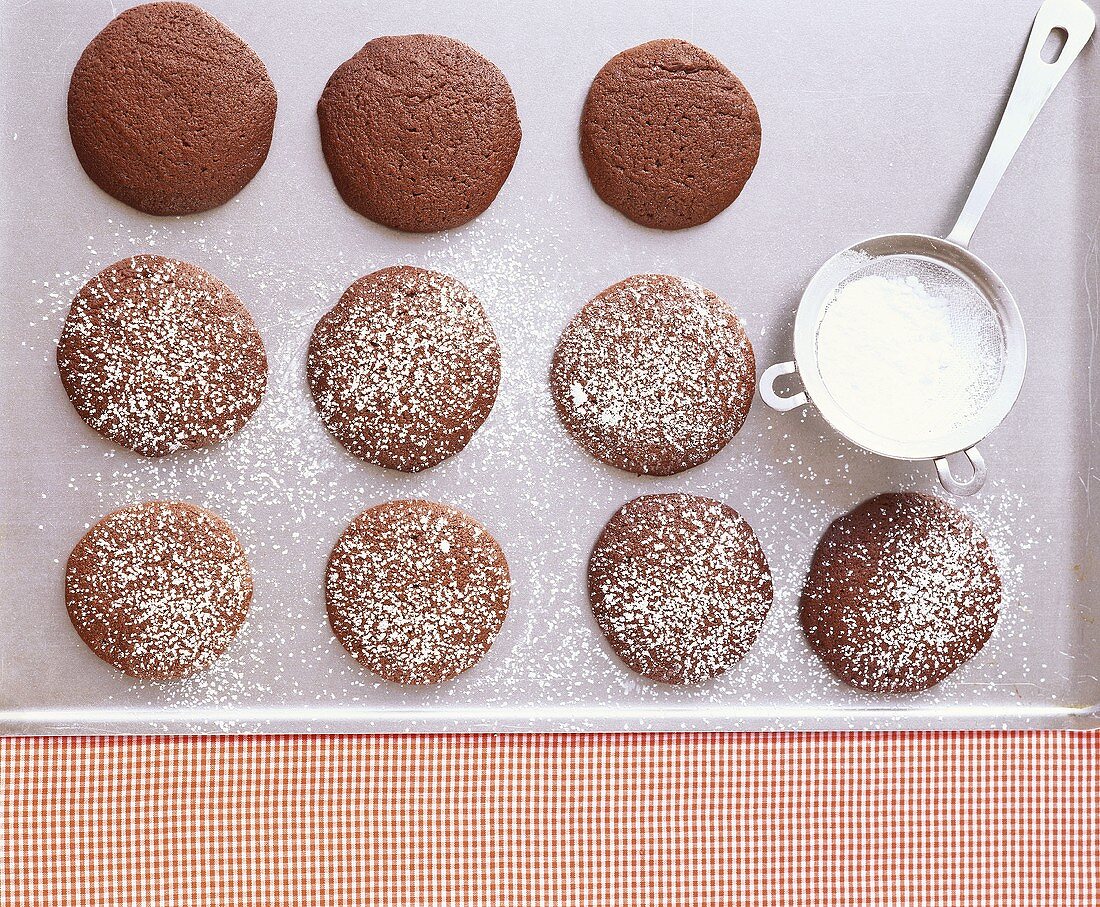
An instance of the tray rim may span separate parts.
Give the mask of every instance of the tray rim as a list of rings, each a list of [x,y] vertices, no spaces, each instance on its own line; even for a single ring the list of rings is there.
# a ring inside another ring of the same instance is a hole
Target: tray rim
[[[53,736],[76,734],[82,736],[206,734],[311,734],[598,733],[729,732],[781,733],[795,731],[861,732],[868,731],[994,731],[1004,729],[1056,730],[1080,733],[1100,732],[1100,703],[1081,706],[1025,706],[1010,711],[964,705],[918,706],[900,710],[888,705],[802,709],[796,706],[731,707],[715,704],[633,708],[628,721],[622,721],[622,709],[609,705],[553,706],[532,710],[520,721],[511,706],[435,708],[372,709],[361,706],[216,708],[40,709],[0,711],[0,736],[46,735]]]

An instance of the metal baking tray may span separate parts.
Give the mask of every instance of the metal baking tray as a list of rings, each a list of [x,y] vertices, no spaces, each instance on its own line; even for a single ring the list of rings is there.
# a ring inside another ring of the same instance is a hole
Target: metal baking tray
[[[897,4],[844,0],[800,4],[611,2],[555,3],[266,2],[205,0],[265,60],[280,93],[271,157],[254,181],[232,203],[200,217],[154,219],[129,209],[101,193],[82,173],[67,137],[66,82],[82,47],[115,14],[114,3],[53,1],[2,5],[0,151],[0,313],[3,487],[0,496],[0,730],[14,732],[1080,727],[1100,726],[1100,531],[1098,426],[1100,51],[1094,39],[1046,106],[994,198],[972,246],[1013,289],[1027,327],[1032,352],[1020,402],[985,446],[991,480],[977,497],[958,502],[984,526],[1000,558],[1007,591],[1003,614],[990,645],[949,679],[921,696],[875,697],[844,688],[810,653],[796,622],[797,596],[815,544],[830,520],[875,492],[936,489],[930,469],[861,453],[809,412],[779,416],[757,401],[742,432],[711,462],[673,478],[634,478],[593,461],[563,434],[548,399],[547,368],[556,337],[571,315],[596,292],[634,272],[664,272],[691,277],[726,298],[744,318],[761,364],[789,358],[793,309],[808,278],[833,251],[861,238],[905,228],[944,232],[960,207],[1007,97],[1038,0]],[[89,276],[123,256],[145,250],[191,260],[223,278],[251,308],[268,345],[271,368],[268,398],[244,432],[215,449],[152,462],[96,437],[73,413],[55,373],[54,344],[72,295]],[[336,194],[322,159],[313,107],[330,72],[374,35],[412,32],[445,33],[472,44],[500,66],[513,85],[525,133],[516,167],[494,206],[471,225],[435,236],[402,235],[374,225],[350,211]],[[316,417],[305,386],[303,356],[312,325],[354,278],[398,262],[455,274],[483,299],[502,343],[504,378],[493,414],[463,453],[424,474],[402,475],[362,464],[333,443]],[[644,681],[619,664],[596,629],[585,596],[584,571],[590,546],[610,514],[634,495],[674,489],[706,494],[731,504],[754,525],[770,558],[778,593],[760,639],[741,664],[710,684],[681,690]],[[516,582],[510,613],[492,651],[474,670],[441,687],[406,689],[378,681],[358,667],[328,631],[320,585],[328,551],[352,515],[375,502],[412,495],[453,503],[489,525],[507,553]],[[69,624],[62,597],[63,563],[87,524],[124,503],[147,498],[188,499],[216,510],[233,524],[250,552],[257,594],[245,631],[214,669],[182,685],[156,686],[126,680],[87,650]],[[763,148],[757,169],[737,203],[705,226],[678,232],[651,231],[631,223],[597,200],[576,150],[578,115],[592,77],[609,56],[646,39],[679,35],[717,54],[744,80],[762,112]]]

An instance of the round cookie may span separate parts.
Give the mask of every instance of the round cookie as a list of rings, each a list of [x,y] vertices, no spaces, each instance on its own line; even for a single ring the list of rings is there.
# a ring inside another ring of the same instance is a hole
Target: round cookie
[[[254,177],[266,159],[271,142],[277,103],[276,92],[264,65],[248,45],[216,19],[189,3],[162,2],[135,6],[120,13],[87,46],[73,70],[68,93],[68,122],[73,147],[87,175],[105,192],[140,211],[155,215],[182,215],[205,211],[226,203]]]
[[[252,598],[252,576],[244,551],[229,525],[215,514],[189,503],[152,501],[121,508],[98,521],[75,546],[66,564],[65,599],[70,619],[82,639],[98,657],[136,679],[156,681],[176,681],[208,668],[227,650],[243,624]]]
[[[669,684],[698,683],[718,676],[743,657],[756,638],[772,603],[773,585],[766,557],[751,527],[733,509],[717,501],[687,493],[641,496],[623,506],[607,523],[593,549],[588,564],[588,591],[595,620],[617,654],[631,669],[649,678]]]
[[[355,456],[384,467],[412,473],[430,467],[462,450],[490,413],[500,380],[500,350],[491,324],[478,299],[460,282],[446,275],[407,266],[379,270],[354,282],[316,325],[307,350],[307,378],[320,418],[336,440]]]
[[[754,352],[740,320],[722,300],[690,280],[662,275],[637,275],[606,289],[583,307],[563,332],[553,356],[550,377],[551,391],[559,417],[570,435],[594,457],[615,467],[638,474],[671,475],[705,462],[723,448],[745,423],[756,385]]]
[[[832,523],[818,545],[801,595],[800,618],[809,645],[838,678],[859,689],[881,693],[911,693],[926,690],[945,678],[987,644],[997,620],[1001,601],[1001,581],[992,551],[978,526],[965,514],[938,498],[916,493],[878,495]]]
[[[581,117],[581,154],[592,185],[602,200],[635,222],[653,228],[678,229],[698,225],[713,218],[737,198],[751,174],[759,157],[761,129],[756,106],[742,83],[715,57],[686,41],[665,39],[648,42],[617,54],[599,71],[588,93]]]
[[[472,667],[487,653],[501,627],[507,611],[511,587],[508,564],[499,545],[481,524],[455,508],[422,500],[400,500],[381,504],[364,511],[346,528],[330,556],[324,584],[329,619],[336,637],[362,666],[389,681],[404,684],[427,684],[448,680]]]
[[[509,175],[519,149],[521,129],[512,92],[503,74],[494,64],[467,45],[447,37],[420,34],[375,38],[334,71],[317,105],[322,148],[337,190],[351,209],[380,224],[403,231],[432,232],[458,227],[478,216],[490,206]]]
[[[266,388],[267,362],[263,342],[247,309],[222,282],[195,265],[154,255],[141,255],[112,264],[87,283],[75,297],[63,327],[57,350],[57,365],[67,395],[82,419],[100,434],[144,456],[158,457],[183,449],[196,449],[219,442],[239,430],[257,410]]]

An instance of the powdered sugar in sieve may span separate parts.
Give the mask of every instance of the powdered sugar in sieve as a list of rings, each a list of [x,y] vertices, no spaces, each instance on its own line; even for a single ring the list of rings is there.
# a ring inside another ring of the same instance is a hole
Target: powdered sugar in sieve
[[[1006,356],[1005,331],[998,316],[981,292],[955,270],[920,255],[891,255],[871,259],[839,283],[822,310],[815,337],[817,368],[822,381],[838,406],[865,429],[897,442],[923,441],[940,437],[972,421],[996,393],[1003,374]]]

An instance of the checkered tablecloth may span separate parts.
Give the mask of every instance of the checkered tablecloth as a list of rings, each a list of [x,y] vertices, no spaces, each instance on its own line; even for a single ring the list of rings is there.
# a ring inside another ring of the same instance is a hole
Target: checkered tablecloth
[[[1095,905],[1100,903],[1100,734],[1035,733],[340,736],[8,739],[0,742],[0,890],[4,904],[235,905],[767,905]]]

